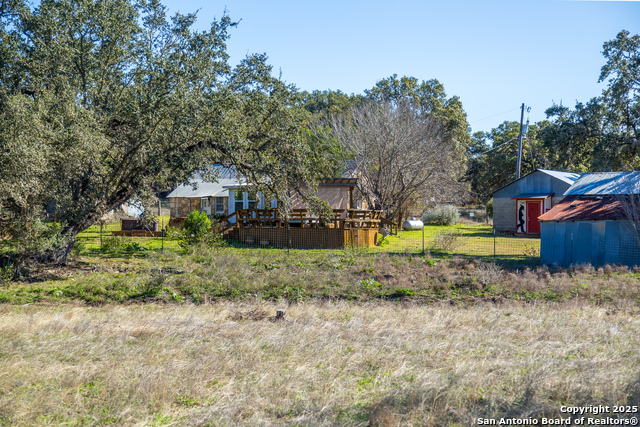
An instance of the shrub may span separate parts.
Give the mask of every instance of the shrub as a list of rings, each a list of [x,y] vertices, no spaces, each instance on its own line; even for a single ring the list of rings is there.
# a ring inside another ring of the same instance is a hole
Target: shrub
[[[487,203],[486,208],[486,213],[488,218],[493,218],[493,198]]]
[[[169,235],[179,240],[179,245],[185,249],[198,245],[214,246],[221,244],[222,238],[220,234],[215,231],[210,220],[205,212],[192,211],[187,217],[184,222],[182,229],[172,229]]]
[[[14,267],[12,265],[8,265],[6,266],[0,266],[0,283],[7,282],[11,281],[14,277],[15,273]]]
[[[425,212],[422,217],[422,221],[426,223],[442,225],[456,225],[459,215],[459,213],[456,207],[452,205],[439,205],[433,209]]]
[[[108,236],[103,239],[102,245],[100,248],[101,252],[106,253],[116,253],[124,249],[127,245],[126,239],[116,236]]]
[[[453,252],[459,248],[462,243],[461,239],[463,234],[457,230],[447,230],[438,233],[435,235],[430,248],[434,251]]]
[[[183,231],[185,235],[185,240],[190,244],[195,244],[203,241],[211,227],[211,222],[206,213],[207,212],[201,212],[193,211],[186,218],[183,225]]]

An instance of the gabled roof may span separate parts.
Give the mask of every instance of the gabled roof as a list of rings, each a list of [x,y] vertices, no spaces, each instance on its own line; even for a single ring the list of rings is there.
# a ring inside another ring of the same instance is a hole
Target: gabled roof
[[[234,168],[228,168],[220,165],[215,165],[219,173],[217,182],[213,183],[204,181],[200,175],[196,175],[191,182],[196,184],[195,190],[192,184],[184,184],[179,186],[168,194],[166,198],[187,198],[210,197],[229,197],[229,189],[236,189],[245,188],[250,185],[243,180],[238,179]],[[355,187],[357,183],[357,178],[349,177],[343,177],[339,178],[332,178],[324,179],[319,182],[319,186],[330,186]]]
[[[627,203],[621,196],[567,196],[550,210],[539,217],[539,221],[565,221],[588,220],[603,220],[626,219],[623,203]]]
[[[576,180],[580,178],[580,174],[576,173],[560,171],[549,170],[543,169],[536,169],[539,171],[551,176],[564,182],[571,185],[576,182]]]
[[[576,173],[567,172],[542,169],[537,169],[532,172],[497,189],[488,194],[490,196],[504,188],[518,181],[523,179],[536,172],[540,172],[550,176],[563,182],[571,185],[578,179],[580,175]]]
[[[182,197],[188,198],[207,197],[229,197],[229,187],[239,186],[241,183],[236,176],[236,169],[224,167],[220,165],[215,165],[219,172],[217,183],[205,182],[200,175],[196,175],[191,182],[196,183],[196,189],[190,184],[184,184],[179,186],[167,195],[167,198]]]
[[[608,172],[586,173],[582,174],[578,180],[564,193],[565,196],[576,195],[611,195],[634,194],[640,194],[640,172]]]

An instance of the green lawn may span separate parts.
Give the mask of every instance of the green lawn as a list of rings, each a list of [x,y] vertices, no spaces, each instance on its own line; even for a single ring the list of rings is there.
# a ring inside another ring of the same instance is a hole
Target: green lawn
[[[105,223],[102,228],[96,223],[78,235],[75,250],[75,254],[84,254],[96,252],[103,248],[103,252],[121,252],[125,251],[132,252],[143,251],[147,250],[156,251],[164,249],[170,251],[182,251],[176,240],[165,238],[145,238],[119,237],[113,236],[112,232],[121,230],[121,222],[114,222],[112,223]],[[163,224],[165,228],[169,221],[169,216],[159,217],[159,229]]]
[[[524,260],[539,257],[540,240],[533,238],[494,236],[492,227],[481,225],[471,225],[461,224],[453,226],[440,226],[428,225],[424,227],[424,234],[422,230],[410,231],[400,231],[397,236],[388,236],[385,243],[369,250],[376,252],[403,253],[429,252],[434,255],[449,255],[470,256],[484,258],[493,258],[494,254],[499,259],[519,259]]]
[[[437,257],[450,256],[465,256],[476,257],[490,260],[511,261],[530,263],[536,263],[539,256],[540,240],[533,238],[494,236],[491,226],[462,224],[451,226],[440,226],[428,225],[424,227],[424,231],[399,231],[397,236],[389,235],[380,246],[358,249],[365,252],[399,254],[421,254],[425,252]],[[116,253],[120,252],[155,251],[163,249],[167,251],[182,251],[176,240],[165,238],[142,238],[114,237],[110,232],[120,230],[120,223],[113,223],[104,225],[101,235],[100,225],[95,225],[79,234],[75,253],[87,255],[98,251]],[[317,250],[302,250],[307,253]],[[169,218],[163,218],[165,225]],[[239,246],[240,250],[247,250]]]

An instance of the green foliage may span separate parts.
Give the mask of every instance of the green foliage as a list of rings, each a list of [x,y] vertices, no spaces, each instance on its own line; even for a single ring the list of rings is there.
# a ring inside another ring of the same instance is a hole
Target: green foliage
[[[446,137],[456,145],[459,150],[464,150],[470,145],[469,130],[466,114],[459,99],[456,95],[448,99],[443,85],[436,79],[421,81],[414,77],[405,76],[400,78],[396,74],[381,80],[371,89],[364,92],[369,99],[381,102],[391,102],[396,104],[407,101],[411,104],[412,108],[421,114],[429,115],[444,123]]]
[[[381,284],[372,278],[368,279],[366,279],[361,281],[360,285],[361,289],[365,290],[366,291],[371,292],[379,290],[382,286]]]
[[[432,209],[425,212],[422,217],[422,221],[426,224],[449,225],[455,225],[459,217],[459,213],[456,207],[452,205],[439,205]]]
[[[100,247],[100,251],[104,253],[116,253],[125,248],[126,244],[127,244],[125,240],[121,237],[110,235],[103,238],[102,246]]]
[[[493,202],[493,198],[492,197],[486,205],[486,213],[488,218],[493,218],[493,206],[494,206]]]
[[[405,288],[399,288],[394,291],[397,296],[411,296],[415,295],[415,292],[412,290]]]
[[[127,244],[124,249],[127,252],[133,252],[146,251],[148,250],[137,242],[132,242],[128,244]]]
[[[12,238],[4,243],[10,243],[10,249],[8,253],[9,258],[16,267],[16,273],[18,273],[27,260],[46,253],[56,247],[66,243],[66,238],[61,233],[62,226],[60,223],[47,221],[42,215],[25,212],[24,215],[16,215],[9,221],[3,222],[0,228],[0,235],[7,235]]]
[[[227,63],[226,43],[229,29],[235,25],[226,14],[204,31],[195,31],[196,14],[167,16],[167,8],[158,1],[110,0],[103,2],[69,1],[43,1],[35,7],[20,1],[3,2],[0,17],[0,208],[15,213],[14,228],[33,229],[33,219],[26,216],[51,205],[59,222],[62,239],[53,247],[39,245],[51,261],[64,261],[77,234],[98,220],[103,214],[133,198],[143,201],[156,191],[187,180],[195,171],[211,172],[205,165],[230,164],[266,197],[284,199],[291,183],[312,188],[325,175],[332,156],[325,154],[326,143],[307,137],[304,131],[310,115],[302,106],[302,99],[295,88],[274,77],[264,55],[249,56],[233,69]]]
[[[9,265],[9,266],[0,267],[0,283],[7,282],[11,281],[14,277],[15,273],[15,270],[13,266]]]
[[[355,105],[359,105],[362,101],[362,96],[354,95],[347,95],[339,90],[335,91],[330,90],[324,91],[315,90],[312,92],[302,92],[304,108],[311,113],[318,115],[331,115],[344,113],[348,113],[351,108]]]
[[[222,237],[215,229],[215,223],[212,223],[205,212],[192,211],[187,217],[181,229],[169,229],[168,237],[179,240],[179,246],[186,250],[191,250],[200,245],[208,247],[214,247],[223,245]]]
[[[491,192],[515,180],[516,176],[518,145],[518,137],[520,129],[520,122],[506,121],[489,132],[477,132],[472,135],[472,143],[474,149],[468,162],[467,179],[471,184],[471,192],[476,198],[484,199]],[[521,177],[539,168],[545,168],[550,166],[548,153],[541,140],[541,133],[547,122],[541,122],[529,126],[527,133],[523,141],[523,151],[521,167]]]
[[[183,227],[185,242],[189,245],[200,243],[205,239],[211,228],[211,223],[205,211],[201,212],[193,211],[187,217],[184,222]]]
[[[201,404],[200,400],[195,398],[188,395],[179,395],[177,396],[176,397],[176,403],[188,407],[197,406]]]
[[[555,104],[545,112],[552,120],[544,136],[545,143],[552,155],[551,161],[560,168],[574,171],[636,169],[640,166],[640,62],[640,37],[623,30],[612,40],[603,44],[603,55],[606,61],[599,77],[599,82],[607,82],[607,86],[600,97],[595,97],[585,103],[577,102],[574,109]]]

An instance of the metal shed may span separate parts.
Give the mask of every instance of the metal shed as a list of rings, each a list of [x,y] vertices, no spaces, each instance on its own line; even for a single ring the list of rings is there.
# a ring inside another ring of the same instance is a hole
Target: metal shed
[[[579,175],[574,173],[542,169],[538,169],[496,190],[491,194],[493,198],[493,222],[496,232],[502,234],[506,233],[519,234],[540,234],[539,216],[548,211],[560,201],[564,192],[578,179]]]
[[[563,266],[590,264],[597,267],[607,264],[621,264],[632,266],[640,266],[640,241],[639,224],[630,219],[629,210],[640,191],[640,173],[607,172],[583,174],[577,182],[565,192],[567,196],[550,211],[540,216],[541,226],[541,263]]]

